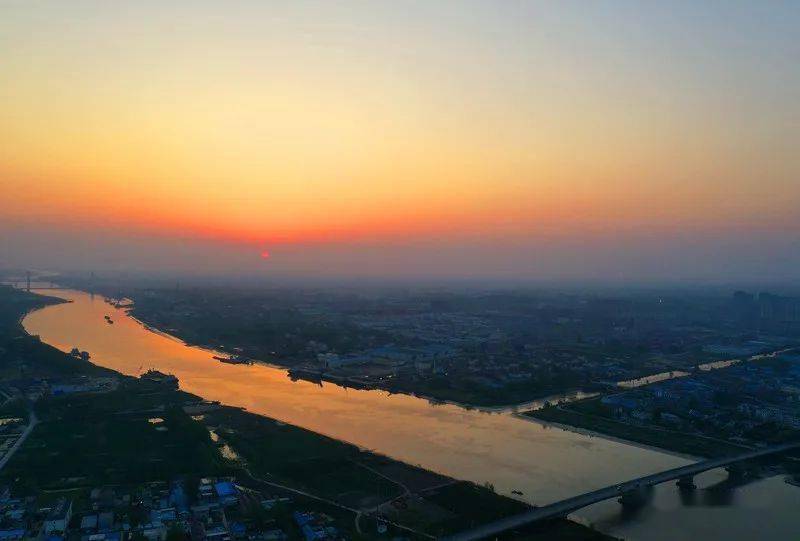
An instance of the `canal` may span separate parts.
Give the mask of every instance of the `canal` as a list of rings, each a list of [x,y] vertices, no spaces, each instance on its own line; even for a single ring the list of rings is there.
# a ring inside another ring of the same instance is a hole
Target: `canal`
[[[511,412],[473,410],[405,395],[391,395],[383,391],[346,389],[332,384],[289,380],[286,370],[265,365],[229,365],[214,360],[211,352],[187,345],[170,336],[150,330],[118,308],[109,305],[102,298],[72,289],[45,292],[72,301],[30,313],[22,322],[27,331],[65,352],[75,347],[90,352],[94,363],[134,376],[151,367],[177,375],[183,390],[290,423],[447,475],[480,483],[491,482],[499,493],[510,495],[512,490],[521,491],[528,502],[541,505],[635,477],[688,463],[688,458],[549,426],[514,416]],[[800,490],[775,477],[733,488],[728,485],[726,472],[714,470],[697,478],[700,490],[688,495],[680,493],[672,483],[657,487],[649,504],[637,512],[624,512],[616,501],[606,501],[576,512],[572,518],[624,539],[669,540],[680,538],[716,538],[733,540],[796,538],[800,529]],[[115,324],[107,324],[105,315],[111,316]]]

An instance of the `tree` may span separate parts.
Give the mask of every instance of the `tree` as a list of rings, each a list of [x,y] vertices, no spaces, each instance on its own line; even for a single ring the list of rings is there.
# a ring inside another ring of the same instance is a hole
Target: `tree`
[[[166,537],[166,541],[186,541],[186,533],[181,527],[176,524],[174,524],[168,529]]]

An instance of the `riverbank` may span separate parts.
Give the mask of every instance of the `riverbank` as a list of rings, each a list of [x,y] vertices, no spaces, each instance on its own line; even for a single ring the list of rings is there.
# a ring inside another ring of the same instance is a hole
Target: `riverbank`
[[[663,448],[641,442],[612,435],[611,434],[560,422],[553,420],[546,420],[537,416],[532,415],[532,411],[527,411],[513,414],[516,418],[545,427],[552,428],[556,428],[561,430],[594,438],[599,438],[609,441],[639,448],[644,450],[666,454],[682,459],[690,461],[698,461],[705,458],[697,455],[693,455]]]
[[[397,389],[391,386],[379,385],[364,385],[353,382],[344,377],[340,377],[326,372],[318,372],[293,368],[289,366],[259,359],[251,359],[255,363],[272,368],[286,371],[288,376],[296,380],[301,380],[317,383],[325,382],[345,388],[364,390],[376,390],[383,391],[389,394],[402,394],[425,400],[437,405],[451,405],[466,409],[490,413],[515,413],[542,408],[551,403],[562,403],[596,396],[600,393],[578,389],[574,389],[554,394],[543,392],[523,402],[515,402],[490,405],[482,405],[478,403],[445,399],[411,390]],[[186,346],[204,350],[213,355],[232,355],[236,353],[216,348],[212,345],[188,341],[181,337],[156,327],[136,316],[131,307],[126,307],[128,317],[139,324],[148,331]]]
[[[452,405],[468,410],[472,410],[490,413],[513,413],[538,409],[552,403],[564,403],[596,396],[600,393],[581,390],[570,390],[555,394],[542,393],[524,402],[518,402],[495,405],[484,405],[474,402],[466,402],[442,398],[407,389],[399,389],[389,385],[365,385],[344,377],[340,377],[330,373],[288,369],[280,365],[268,364],[274,367],[287,370],[288,375],[295,380],[302,380],[314,383],[327,382],[347,389],[376,390],[383,391],[389,394],[402,394],[425,400],[435,405]]]
[[[633,425],[598,415],[576,410],[567,406],[555,406],[528,412],[520,415],[530,417],[540,421],[557,424],[563,427],[573,427],[589,431],[592,435],[608,436],[616,440],[634,444],[640,444],[652,449],[674,453],[679,456],[710,458],[735,454],[750,450],[750,447],[729,442],[723,440],[647,426]]]
[[[292,373],[292,369],[284,365],[277,364],[258,359],[251,359],[257,364],[280,370],[286,371],[288,377],[296,376],[294,380],[302,380],[314,383],[326,382],[347,389],[375,390],[384,391],[389,395],[394,394],[401,394],[425,400],[435,405],[451,405],[466,409],[490,413],[517,413],[541,408],[552,403],[564,403],[596,396],[600,393],[588,392],[581,390],[571,390],[556,394],[544,394],[529,401],[490,406],[482,406],[471,403],[440,399],[435,397],[407,391],[401,391],[379,386],[368,387],[361,385],[348,385],[346,380],[327,374],[320,374],[318,378],[300,376]],[[192,343],[161,329],[154,327],[138,318],[130,311],[127,316],[148,331],[180,344],[205,351],[213,355],[231,355],[230,353],[207,345]]]

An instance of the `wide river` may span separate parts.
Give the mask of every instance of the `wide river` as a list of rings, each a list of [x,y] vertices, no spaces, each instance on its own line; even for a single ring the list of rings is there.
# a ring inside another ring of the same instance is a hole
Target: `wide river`
[[[492,483],[499,492],[511,495],[511,490],[523,491],[525,500],[540,505],[639,476],[688,463],[687,458],[544,425],[503,412],[471,411],[455,405],[436,405],[419,398],[373,390],[352,390],[333,385],[290,380],[285,370],[257,364],[250,366],[224,364],[212,359],[212,353],[148,329],[121,310],[108,305],[101,297],[74,290],[46,292],[73,301],[32,312],[22,321],[27,331],[65,352],[74,347],[89,351],[94,363],[134,376],[151,367],[175,374],[186,391],[302,427],[460,479]],[[693,539],[800,539],[800,488],[786,484],[781,477],[774,477],[734,489],[725,488],[726,472],[716,469],[696,479],[701,489],[686,497],[671,483],[658,486],[649,505],[636,512],[624,512],[616,501],[603,502],[576,512],[573,518],[625,539],[656,540]],[[108,325],[103,317],[108,313],[116,323]]]

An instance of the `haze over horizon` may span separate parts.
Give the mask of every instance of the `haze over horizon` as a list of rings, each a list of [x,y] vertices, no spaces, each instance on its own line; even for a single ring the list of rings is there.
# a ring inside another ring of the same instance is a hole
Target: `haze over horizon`
[[[648,5],[632,2],[361,2],[336,2],[137,2],[0,2],[0,263],[8,267],[327,278],[356,277],[412,279],[435,278],[641,282],[715,281],[796,282],[800,265],[800,136],[799,3],[790,2],[675,2]]]

